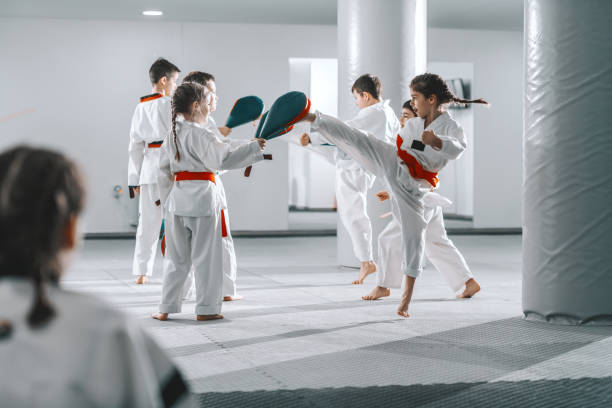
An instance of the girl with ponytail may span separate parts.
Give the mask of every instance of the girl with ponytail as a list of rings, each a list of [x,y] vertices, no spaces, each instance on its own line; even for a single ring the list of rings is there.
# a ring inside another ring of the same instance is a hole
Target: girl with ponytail
[[[61,288],[61,278],[67,262],[78,241],[77,226],[84,202],[84,185],[77,167],[63,155],[49,150],[21,146],[0,153],[0,362],[0,393],[3,406],[17,407],[39,405],[44,401],[56,406],[131,406],[138,407],[161,406],[169,395],[173,396],[173,404],[187,401],[186,387],[174,365],[141,329],[122,314],[92,297],[66,291]],[[109,392],[99,392],[101,384]],[[130,377],[137,373],[138,381]]]
[[[380,262],[389,265],[393,265],[405,275],[405,289],[396,314],[409,318],[408,309],[415,281],[422,271],[423,267],[426,227],[434,213],[425,210],[424,195],[438,186],[438,174],[449,161],[458,159],[467,146],[466,140],[462,127],[444,110],[449,103],[467,103],[488,104],[484,99],[470,100],[460,99],[453,94],[440,76],[428,73],[414,77],[410,85],[412,105],[418,117],[407,121],[397,137],[395,146],[379,140],[375,136],[359,131],[334,118],[320,113],[306,115],[304,120],[312,122],[312,130],[319,132],[328,140],[343,150],[365,168],[385,182],[389,190],[393,216],[400,223],[401,233],[401,267],[399,262]],[[372,293],[378,297],[388,296],[389,289],[382,287],[384,293]],[[380,271],[385,274],[393,271]]]
[[[228,235],[220,192],[216,185],[215,172],[246,167],[263,159],[264,139],[256,139],[243,143],[227,143],[220,140],[208,125],[212,93],[208,88],[195,82],[185,82],[176,89],[172,99],[172,131],[167,141],[162,143],[158,179],[161,201],[165,216],[166,254],[161,302],[159,306],[159,313],[153,314],[154,319],[167,320],[168,314],[181,312],[184,286],[191,268],[194,272],[196,295],[196,305],[195,312],[197,320],[211,320],[223,318],[221,314],[223,275],[223,238]]]

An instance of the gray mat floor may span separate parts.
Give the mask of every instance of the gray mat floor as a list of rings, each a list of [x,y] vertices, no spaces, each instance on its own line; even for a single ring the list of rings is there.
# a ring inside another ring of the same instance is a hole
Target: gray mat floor
[[[67,288],[100,296],[140,321],[181,368],[202,406],[314,407],[383,406],[465,407],[470,406],[510,407],[612,407],[612,327],[571,327],[525,322],[521,318],[520,236],[457,236],[452,238],[465,256],[483,290],[473,299],[458,301],[437,272],[430,265],[418,280],[408,320],[395,315],[400,293],[393,290],[391,297],[370,303],[359,299],[374,286],[375,278],[371,276],[362,287],[349,284],[358,271],[335,266],[336,237],[286,238],[243,238],[235,240],[239,263],[238,286],[245,300],[224,303],[224,321],[196,322],[192,303],[186,302],[181,313],[164,323],[149,318],[159,300],[161,288],[161,261],[150,285],[135,286],[130,271],[134,240],[87,240],[63,282]]]

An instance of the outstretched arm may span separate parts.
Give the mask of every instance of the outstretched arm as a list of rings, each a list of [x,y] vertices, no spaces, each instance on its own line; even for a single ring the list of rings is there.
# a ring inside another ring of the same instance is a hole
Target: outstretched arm
[[[374,136],[360,130],[352,127],[341,121],[333,117],[319,113],[314,114],[309,114],[303,119],[312,123],[312,130],[320,133],[329,141],[345,152],[354,160],[367,170],[376,176],[383,176],[389,167],[397,162],[395,147],[385,142],[378,139]]]
[[[204,149],[199,150],[203,152],[202,157],[203,162],[213,170],[228,170],[246,167],[263,159],[263,149],[266,143],[265,139],[255,139],[237,146],[233,144],[226,143],[221,141],[215,137],[207,138],[208,142]]]

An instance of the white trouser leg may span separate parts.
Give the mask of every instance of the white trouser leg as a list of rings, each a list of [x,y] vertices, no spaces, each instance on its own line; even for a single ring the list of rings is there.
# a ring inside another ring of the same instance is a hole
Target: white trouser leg
[[[209,216],[189,218],[187,222],[192,232],[191,247],[192,260],[196,290],[196,314],[201,315],[217,314],[221,312],[222,302],[223,270],[223,263],[221,227],[221,217],[220,213]]]
[[[367,199],[366,195],[372,178],[364,169],[347,170],[337,166],[336,171],[336,195],[338,207],[338,211],[341,221],[348,232],[353,246],[353,252],[360,262],[365,262],[373,260],[372,247],[372,227],[367,212]]]
[[[139,221],[136,234],[136,239],[133,263],[133,275],[141,275],[152,276],[161,226],[162,215],[161,212],[161,207],[155,204],[159,197],[157,184],[146,184],[140,186],[139,207]]]
[[[403,191],[397,186],[391,186],[391,197],[394,216],[398,221],[401,227],[401,249],[403,253],[402,260],[402,273],[417,279],[423,269],[424,257],[425,230],[427,225],[423,206],[419,204],[419,200]]]
[[[401,270],[403,255],[401,244],[401,229],[399,224],[393,216],[391,220],[380,234],[378,238],[378,257],[377,280],[377,286],[388,288],[401,288],[403,278],[402,269]]]
[[[402,249],[403,253],[402,268],[403,273],[416,278],[422,270],[424,251],[424,236],[427,223],[425,219],[423,203],[423,193],[404,167],[399,164],[396,147],[377,139],[372,135],[349,126],[337,119],[329,116],[317,113],[318,117],[311,127],[320,133],[328,140],[346,153],[368,171],[377,177],[381,177],[390,188],[393,213],[400,225],[402,233]]]
[[[182,298],[185,300],[194,300],[195,298],[195,284],[193,268],[192,266],[185,280],[185,282],[183,288],[183,292]]]
[[[223,256],[223,296],[237,296],[237,287],[236,283],[237,271],[237,264],[235,251],[233,241],[231,234],[228,212],[226,208],[224,211],[225,215],[225,220],[227,232],[227,237],[222,238]]]
[[[437,207],[432,217],[427,226],[425,236],[425,250],[427,257],[448,283],[452,290],[456,292],[463,288],[466,281],[473,277],[471,272],[463,256],[448,237],[445,229],[441,207]]]
[[[161,302],[158,309],[162,313],[177,313],[181,312],[183,289],[184,283],[191,266],[191,249],[192,233],[186,222],[190,217],[183,217],[168,213],[165,220],[166,248],[166,254],[164,258],[164,271]]]
[[[225,210],[225,218],[228,236],[222,239],[223,263],[223,297],[228,296],[234,297],[238,295],[237,292],[236,278],[237,274],[237,265],[235,251],[230,229],[227,210]],[[194,272],[194,268],[192,267],[185,281],[183,292],[183,299],[194,300],[196,291],[195,287]]]

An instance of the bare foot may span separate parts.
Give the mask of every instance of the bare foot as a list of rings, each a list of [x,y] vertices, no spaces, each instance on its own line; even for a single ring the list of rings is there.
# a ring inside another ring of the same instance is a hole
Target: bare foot
[[[363,296],[362,295],[362,300],[376,300],[380,298],[390,296],[390,289],[379,286],[376,286],[370,293],[369,295]]]
[[[480,291],[480,285],[472,278],[470,278],[465,284],[465,289],[463,293],[459,295],[457,295],[457,298],[470,298]]]
[[[144,284],[148,283],[148,277],[144,275],[140,275],[136,278],[135,283],[138,284]]]
[[[352,284],[363,284],[364,281],[367,276],[375,272],[376,272],[377,268],[376,264],[372,261],[368,261],[366,262],[362,262],[360,271],[358,279],[352,282]]]
[[[166,321],[168,318],[168,313],[155,313],[157,314],[153,314],[152,317],[154,319],[162,321]]]
[[[408,308],[411,301],[413,291],[416,279],[416,278],[405,274],[405,281],[404,290],[397,312],[398,316],[399,315],[407,318],[411,316],[408,313]]]
[[[223,315],[217,314],[213,314],[211,315],[196,315],[196,319],[199,321],[215,320],[219,319],[223,319]]]
[[[398,308],[397,313],[399,315],[407,318],[411,316],[408,313],[408,308],[410,300],[406,296],[402,296],[402,299]]]
[[[235,301],[243,299],[243,296],[239,295],[234,295],[236,296],[225,296],[223,297],[223,301]]]

